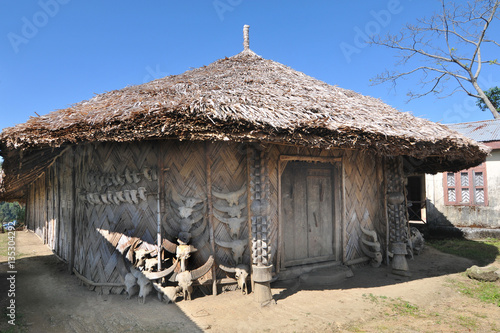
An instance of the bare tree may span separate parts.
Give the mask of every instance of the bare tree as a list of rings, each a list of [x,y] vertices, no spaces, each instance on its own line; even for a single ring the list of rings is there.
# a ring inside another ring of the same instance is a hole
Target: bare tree
[[[399,51],[399,60],[395,65],[413,69],[406,71],[386,71],[372,79],[373,84],[392,82],[395,87],[398,80],[412,74],[421,73],[420,92],[408,91],[409,101],[432,93],[440,95],[444,93],[448,80],[454,82],[452,91],[445,95],[448,96],[463,89],[469,96],[482,99],[495,118],[500,119],[500,115],[478,84],[478,79],[483,65],[499,66],[497,59],[486,59],[482,53],[496,53],[496,47],[500,46],[496,41],[487,37],[487,31],[494,20],[498,19],[496,11],[500,2],[496,0],[481,0],[469,1],[463,4],[441,0],[442,11],[428,18],[419,19],[416,24],[408,24],[396,35],[389,34],[383,38],[376,36],[370,37],[370,43],[387,47]]]

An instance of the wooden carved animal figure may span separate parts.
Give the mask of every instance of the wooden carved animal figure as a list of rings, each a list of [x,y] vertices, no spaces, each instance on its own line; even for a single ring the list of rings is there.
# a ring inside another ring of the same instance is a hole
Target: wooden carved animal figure
[[[425,241],[422,235],[419,230],[415,227],[411,227],[410,230],[409,245],[409,251],[408,251],[411,255],[415,254],[419,255],[421,251],[422,251],[424,247]]]
[[[213,213],[216,218],[221,222],[229,226],[231,238],[238,238],[240,233],[240,229],[242,225],[242,223],[246,221],[248,219],[245,217],[239,218],[233,217],[235,218],[226,218],[221,216],[221,215],[214,211]]]
[[[361,230],[363,234],[359,241],[360,246],[364,254],[372,259],[371,263],[372,267],[379,267],[382,261],[382,257],[381,248],[377,235],[375,231],[369,230],[364,228],[360,225]],[[363,236],[372,238],[372,241],[363,238]],[[372,250],[368,249],[367,245],[372,248]]]
[[[227,213],[230,217],[236,218],[240,218],[242,213],[242,211],[246,206],[246,202],[233,206],[227,206],[223,205],[218,202],[217,202],[213,204],[213,207],[217,209],[219,211]]]
[[[207,273],[211,268],[213,264],[214,260],[213,256],[210,256],[206,263],[202,266],[192,271],[186,271],[174,274],[171,279],[173,278],[175,282],[177,282],[179,287],[181,287],[183,292],[183,296],[184,300],[191,300],[191,294],[193,290],[192,285],[193,281],[201,277]]]
[[[220,247],[230,248],[231,250],[232,256],[234,261],[236,265],[240,264],[242,261],[243,253],[248,243],[249,242],[245,239],[241,240],[240,239],[229,242],[221,241],[216,239],[215,241],[217,245],[222,246]]]
[[[154,282],[153,283],[153,287],[155,288],[158,293],[158,297],[161,302],[163,300],[167,302],[167,304],[171,303],[175,303],[176,297],[177,299],[177,294],[183,290],[180,286],[167,286],[163,287],[160,283]]]
[[[229,273],[235,273],[235,277],[237,281],[238,287],[238,288],[242,290],[242,292],[244,295],[248,294],[248,290],[246,281],[249,274],[249,269],[247,265],[241,264],[234,267],[227,267],[223,265],[219,265],[220,268],[225,271]]]
[[[239,201],[239,198],[246,192],[247,188],[246,189],[246,184],[242,184],[244,185],[238,190],[234,192],[224,193],[219,192],[215,191],[212,191],[213,196],[220,199],[225,200],[228,202],[229,206],[238,205]]]
[[[131,273],[127,273],[125,276],[124,281],[125,287],[127,294],[127,299],[129,299],[138,292],[137,278]]]

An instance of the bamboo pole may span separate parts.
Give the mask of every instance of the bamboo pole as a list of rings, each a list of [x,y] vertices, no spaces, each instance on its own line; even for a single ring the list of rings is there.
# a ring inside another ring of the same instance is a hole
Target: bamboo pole
[[[158,160],[157,166],[158,170],[157,197],[157,247],[158,255],[157,253],[158,263],[158,271],[161,271],[162,267],[161,266],[161,246],[162,242],[161,233],[161,212],[162,186],[164,183],[164,155],[162,154],[163,150],[160,143],[157,143],[158,150],[157,154]]]
[[[210,238],[210,243],[212,250],[213,255],[214,253],[214,258],[216,258],[214,233],[213,224],[212,201],[212,182],[211,168],[212,160],[211,162],[209,143],[208,141],[205,145],[206,169],[207,198],[208,212],[208,219]],[[217,295],[217,286],[216,265],[214,264],[212,268],[212,291],[214,296]]]

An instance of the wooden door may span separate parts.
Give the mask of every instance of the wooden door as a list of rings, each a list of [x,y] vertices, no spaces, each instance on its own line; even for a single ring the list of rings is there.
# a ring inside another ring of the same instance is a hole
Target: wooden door
[[[333,167],[327,163],[289,162],[282,175],[281,187],[282,214],[285,267],[331,260],[335,260],[334,229],[335,231],[334,218],[333,177]]]

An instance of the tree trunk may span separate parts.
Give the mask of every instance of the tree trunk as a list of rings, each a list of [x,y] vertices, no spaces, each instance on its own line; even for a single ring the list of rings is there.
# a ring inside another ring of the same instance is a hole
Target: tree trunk
[[[500,115],[491,102],[480,87],[479,86],[476,81],[473,81],[471,82],[481,98],[489,109],[495,119],[500,119]]]

